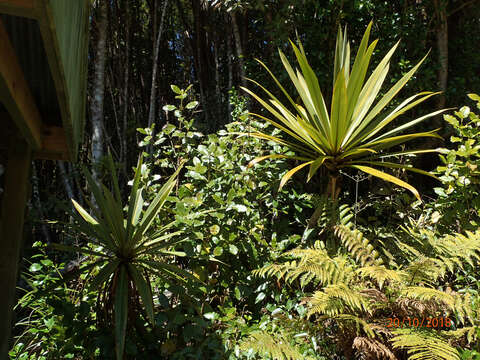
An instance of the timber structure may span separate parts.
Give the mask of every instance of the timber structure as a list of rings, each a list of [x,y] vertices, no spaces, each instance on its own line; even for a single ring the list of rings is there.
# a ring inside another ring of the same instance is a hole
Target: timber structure
[[[79,144],[83,136],[85,113],[88,49],[89,0],[0,0],[0,205],[0,287],[2,291],[0,298],[0,360],[7,359],[11,340],[11,328],[14,321],[13,308],[16,302],[16,290],[23,239],[23,229],[26,206],[30,191],[29,185],[31,160],[38,159],[76,161]]]

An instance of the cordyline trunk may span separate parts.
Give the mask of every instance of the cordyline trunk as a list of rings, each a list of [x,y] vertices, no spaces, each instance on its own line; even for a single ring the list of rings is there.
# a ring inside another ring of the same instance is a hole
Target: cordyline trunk
[[[149,114],[148,123],[148,127],[151,127],[155,120],[156,110],[156,84],[158,68],[158,59],[160,43],[161,38],[163,30],[164,20],[168,3],[168,0],[165,0],[163,6],[161,18],[156,40],[153,59],[152,78]]]
[[[341,175],[337,172],[330,172],[329,175],[329,180],[326,191],[326,195],[333,201],[331,202],[336,202],[340,193],[341,189]],[[319,206],[314,212],[308,222],[307,228],[312,228],[316,226],[319,218],[324,207]]]
[[[98,184],[100,177],[99,170],[96,166],[103,156],[103,145],[104,141],[103,124],[104,93],[105,89],[105,75],[106,53],[107,23],[108,24],[107,1],[98,1],[99,7],[97,21],[98,36],[94,67],[95,71],[94,76],[93,97],[91,105],[92,133],[92,140],[91,147],[93,168],[92,173],[94,179]]]

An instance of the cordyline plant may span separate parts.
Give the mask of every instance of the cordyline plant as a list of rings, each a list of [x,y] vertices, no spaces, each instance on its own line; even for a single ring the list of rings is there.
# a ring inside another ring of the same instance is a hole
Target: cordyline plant
[[[123,359],[127,323],[127,319],[132,316],[132,311],[135,310],[137,295],[141,298],[149,321],[154,325],[154,309],[150,279],[152,273],[168,282],[180,282],[186,284],[187,279],[197,281],[194,276],[171,263],[172,256],[185,256],[185,253],[172,250],[173,246],[183,241],[176,237],[181,232],[169,232],[173,225],[173,221],[154,230],[152,228],[164,203],[174,187],[181,165],[161,188],[144,211],[145,202],[142,196],[143,189],[140,185],[142,158],[138,162],[126,212],[122,204],[120,191],[113,167],[111,156],[109,160],[112,175],[113,193],[106,187],[98,185],[87,170],[85,173],[98,207],[91,206],[93,216],[74,200],[72,201],[78,213],[75,213],[77,229],[88,237],[91,247],[82,248],[56,245],[60,250],[79,252],[94,257],[95,261],[84,270],[99,266],[98,274],[87,281],[90,287],[104,296],[101,308],[112,316],[114,327],[117,359]]]
[[[350,59],[350,47],[346,33],[339,29],[336,45],[333,88],[330,109],[328,109],[320,88],[318,79],[308,62],[302,43],[298,47],[290,41],[300,68],[294,70],[284,54],[279,50],[281,60],[303,103],[298,105],[264,63],[257,60],[268,72],[288,100],[290,104],[284,104],[272,93],[253,79],[247,79],[257,85],[267,94],[269,98],[263,99],[247,88],[242,88],[257,100],[274,117],[270,118],[257,114],[253,115],[270,123],[282,131],[279,137],[260,132],[251,133],[249,135],[286,146],[295,155],[272,154],[254,159],[249,166],[263,160],[285,158],[301,161],[299,165],[287,172],[281,179],[280,188],[288,181],[293,174],[305,167],[309,168],[307,182],[322,167],[327,168],[329,176],[328,193],[335,201],[340,191],[339,170],[346,168],[353,168],[403,187],[409,190],[420,200],[420,195],[414,187],[396,177],[379,170],[375,167],[398,168],[428,175],[431,174],[407,165],[383,160],[401,155],[415,154],[436,151],[432,149],[419,149],[411,151],[392,152],[391,149],[410,140],[425,137],[439,137],[435,131],[402,134],[403,131],[446,110],[439,110],[409,121],[402,125],[387,130],[388,125],[408,110],[437,94],[433,92],[422,92],[409,97],[391,110],[385,111],[386,107],[414,74],[425,59],[425,57],[388,90],[374,105],[389,70],[390,60],[399,43],[397,42],[380,62],[367,80],[366,75],[377,40],[369,44],[369,39],[372,23],[370,23],[365,32],[352,67]]]

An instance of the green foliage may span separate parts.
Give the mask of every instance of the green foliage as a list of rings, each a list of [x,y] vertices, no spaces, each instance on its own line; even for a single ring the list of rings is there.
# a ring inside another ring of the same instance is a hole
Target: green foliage
[[[73,286],[58,285],[59,281],[64,275],[68,277],[67,265],[63,263],[57,263],[54,258],[47,257],[46,246],[38,242],[33,245],[38,252],[31,257],[31,263],[28,271],[21,275],[26,284],[21,287],[23,293],[16,307],[19,320],[15,327],[20,331],[9,354],[11,359],[56,359],[60,358],[71,359],[80,356],[90,357],[96,354],[98,335],[94,317],[95,301],[95,293],[83,289],[87,274],[79,278]],[[48,292],[41,292],[46,287],[52,287]]]
[[[301,43],[298,47],[291,42],[300,68],[296,73],[281,50],[279,52],[282,62],[289,77],[295,87],[303,105],[297,104],[270,70],[260,61],[288,100],[293,112],[273,94],[254,80],[250,80],[268,94],[268,100],[264,100],[248,89],[244,89],[258,101],[275,118],[271,119],[261,115],[253,114],[282,131],[280,137],[258,132],[249,135],[286,146],[293,154],[272,154],[256,158],[250,165],[262,160],[284,158],[297,160],[301,163],[289,171],[281,178],[280,189],[294,173],[308,166],[308,182],[320,168],[327,168],[332,179],[330,193],[334,199],[338,191],[335,180],[338,176],[338,171],[345,168],[353,168],[403,187],[409,190],[420,200],[419,193],[414,187],[400,179],[376,169],[370,166],[403,169],[429,175],[428,173],[410,166],[382,160],[386,158],[436,151],[424,149],[413,151],[392,151],[394,147],[416,138],[437,137],[435,131],[414,133],[399,135],[405,130],[445,110],[440,110],[420,117],[392,129],[386,129],[399,116],[437,93],[423,92],[407,98],[391,111],[384,114],[386,108],[419,68],[425,57],[397,82],[372,106],[378,96],[388,72],[391,57],[398,46],[398,42],[379,63],[369,78],[365,80],[368,67],[377,41],[369,43],[369,37],[372,24],[370,23],[361,41],[357,55],[351,69],[350,48],[345,32],[339,29],[335,53],[333,87],[330,112],[320,89],[318,78],[308,62],[305,51]]]
[[[150,181],[167,171],[176,158],[189,158],[185,165],[186,173],[174,199],[178,200],[175,207],[176,227],[182,230],[188,240],[182,243],[183,252],[196,257],[189,260],[189,266],[199,278],[206,282],[206,303],[218,298],[231,304],[254,302],[259,293],[265,295],[264,291],[254,292],[260,284],[252,283],[248,276],[249,272],[257,267],[276,253],[294,244],[298,237],[290,237],[291,228],[301,228],[312,205],[309,197],[301,194],[300,190],[289,194],[283,191],[271,196],[278,185],[277,173],[286,167],[280,162],[265,163],[253,170],[245,166],[265,146],[259,139],[237,138],[236,133],[246,131],[253,120],[245,116],[245,100],[233,92],[232,97],[234,121],[216,134],[204,135],[197,130],[189,112],[184,111],[175,123],[166,124],[152,139],[146,139],[153,145],[146,161],[144,172]],[[151,188],[155,190],[155,181],[151,181]],[[296,206],[300,201],[306,208]],[[226,291],[233,296],[225,297]],[[145,139],[141,145],[147,146]]]
[[[297,348],[291,345],[289,340],[287,337],[279,335],[274,336],[264,332],[254,332],[249,337],[249,338],[241,343],[240,348],[244,351],[253,350],[254,353],[266,354],[274,360],[293,360],[308,359],[308,357],[304,357]]]
[[[88,281],[88,286],[103,294],[102,307],[107,315],[107,323],[114,325],[117,359],[123,358],[128,317],[132,317],[136,295],[140,296],[150,324],[155,324],[152,293],[149,279],[153,274],[167,282],[177,282],[188,285],[188,280],[197,280],[190,273],[170,263],[173,256],[185,256],[184,252],[172,250],[174,246],[183,241],[178,239],[179,232],[169,232],[174,223],[160,224],[156,225],[156,230],[152,228],[164,203],[176,184],[176,179],[181,167],[173,174],[159,190],[146,209],[144,209],[143,189],[140,185],[142,162],[140,158],[136,169],[126,213],[121,202],[121,197],[113,167],[113,162],[110,157],[111,162],[112,180],[114,191],[113,195],[104,185],[99,186],[88,171],[84,171],[98,207],[92,206],[93,217],[72,198],[72,201],[77,211],[76,218],[76,229],[82,233],[90,240],[89,247],[70,247],[63,245],[54,246],[61,250],[77,252],[91,256],[96,260],[86,268],[100,267]]]
[[[443,164],[437,167],[437,173],[444,186],[434,189],[440,199],[433,205],[435,212],[432,221],[439,224],[447,230],[459,231],[476,229],[479,225],[480,215],[479,178],[480,172],[479,168],[480,164],[480,132],[479,128],[480,122],[480,117],[467,106],[463,106],[452,115],[445,115],[444,119],[453,127],[454,133],[450,138],[453,149],[444,149],[440,158]],[[480,97],[475,94],[469,94],[470,99],[476,102],[476,107],[480,109]]]
[[[311,284],[312,294],[303,299],[309,306],[307,317],[315,316],[321,328],[331,326],[331,320],[335,321],[338,327],[337,341],[344,347],[356,348],[359,354],[374,356],[387,350],[391,352],[390,358],[395,358],[396,349],[407,349],[410,359],[428,358],[429,351],[433,348],[442,355],[442,359],[458,358],[458,351],[437,335],[435,329],[397,331],[394,327],[388,325],[388,319],[448,317],[452,318],[457,329],[466,329],[458,332],[446,331],[443,336],[452,341],[458,336],[469,334],[473,337],[476,322],[471,297],[441,288],[440,280],[448,274],[452,274],[457,266],[461,267],[480,255],[480,232],[445,236],[438,239],[433,233],[422,231],[430,240],[427,247],[415,249],[397,240],[400,251],[396,261],[383,262],[384,255],[372,251],[372,246],[360,230],[347,220],[335,226],[335,232],[342,242],[335,256],[330,256],[322,242],[318,242],[311,249],[295,249],[284,254],[287,260],[279,264],[268,265],[254,272],[257,276],[273,276],[291,283],[296,280],[301,287]],[[344,219],[349,211],[342,211]],[[411,236],[418,236],[411,230]]]
[[[460,359],[459,355],[457,350],[446,342],[442,337],[434,335],[429,331],[418,331],[420,330],[413,331],[410,329],[399,329],[395,331],[395,336],[392,340],[393,348],[403,348],[408,350],[409,360],[426,360],[431,359],[452,360],[456,360]]]

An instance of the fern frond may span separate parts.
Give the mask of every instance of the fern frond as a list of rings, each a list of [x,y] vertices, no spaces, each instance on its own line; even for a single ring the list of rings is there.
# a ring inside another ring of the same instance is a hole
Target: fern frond
[[[240,347],[241,351],[252,351],[258,354],[269,356],[275,360],[302,360],[306,359],[294,345],[291,345],[285,336],[277,334],[273,336],[265,332],[258,331],[251,334],[245,341],[241,342]]]
[[[452,272],[457,268],[463,268],[464,264],[467,263],[473,266],[476,261],[480,260],[480,229],[474,233],[466,231],[465,235],[457,233],[453,235],[437,236],[433,231],[423,228],[419,229],[409,228],[405,230],[415,239],[425,246],[426,243],[429,246],[425,250],[429,252],[429,256],[433,257],[442,262],[447,269]]]
[[[256,277],[272,277],[274,276],[280,279],[286,274],[289,270],[296,269],[297,265],[296,261],[289,261],[291,262],[286,262],[279,264],[273,264],[267,265],[262,268],[258,269],[252,271],[252,274]]]
[[[407,352],[409,360],[430,360],[434,359],[443,360],[459,360],[460,358],[457,350],[441,337],[432,332],[420,330],[406,329],[398,329],[393,331],[394,337],[390,340],[394,349],[405,349]]]
[[[423,301],[434,301],[437,303],[442,303],[451,310],[455,311],[456,300],[454,296],[448,293],[436,289],[418,286],[410,286],[403,289],[402,294],[409,298],[417,299]]]
[[[352,347],[362,354],[363,358],[370,359],[382,359],[397,360],[397,357],[393,354],[391,350],[383,344],[377,340],[365,337],[356,337],[353,341]]]
[[[378,265],[383,262],[378,253],[372,246],[367,238],[364,238],[364,234],[359,230],[348,226],[343,225],[335,226],[335,234],[339,237],[343,244],[350,253],[350,254],[361,266],[368,265]]]
[[[370,305],[368,300],[365,295],[348,287],[344,284],[337,284],[333,285],[330,285],[324,288],[323,291],[316,291],[310,299],[309,297],[309,305],[311,306],[307,314],[307,318],[314,314],[325,314],[331,316],[335,316],[349,311],[354,313],[359,311],[368,313],[370,310]]]
[[[427,283],[435,283],[437,279],[441,278],[445,275],[446,271],[445,263],[439,260],[421,255],[418,255],[415,260],[413,260],[403,269],[407,275],[407,279],[410,284]]]
[[[480,319],[480,311],[477,315],[472,307],[473,303],[473,299],[469,292],[465,294],[456,294],[455,299],[455,306],[454,308],[455,314],[460,323],[465,324],[468,322],[474,325],[474,321]]]
[[[354,213],[352,209],[352,208],[345,204],[343,204],[339,206],[338,211],[338,224],[341,225],[349,227],[353,226],[353,223],[350,222],[351,219],[354,218]]]
[[[468,326],[470,327],[465,327],[451,331],[448,331],[448,335],[457,338],[461,338],[465,336],[469,344],[470,343],[474,343],[479,340],[480,340],[480,338],[478,334],[480,333],[480,328],[475,326]]]
[[[364,320],[356,316],[348,314],[340,314],[338,315],[330,318],[336,320],[342,323],[350,328],[350,326],[352,322],[355,324],[356,328],[356,334],[365,334],[369,337],[372,338],[375,336],[374,329],[371,325]]]
[[[299,278],[301,288],[313,282],[320,283],[324,285],[342,283],[349,283],[354,274],[353,268],[351,264],[345,256],[337,256],[332,259],[318,241],[313,248],[303,249],[300,248],[294,249],[284,254],[285,257],[295,258],[296,260],[284,262],[285,263],[268,265],[262,268],[253,271],[253,275],[261,277],[274,276],[280,279],[284,278],[285,281],[291,283]]]
[[[365,278],[370,278],[375,281],[378,285],[380,289],[381,289],[386,281],[399,283],[406,279],[407,275],[405,272],[386,268],[384,265],[373,265],[369,266],[365,266],[360,268],[356,270],[356,273],[360,275],[360,277]]]

